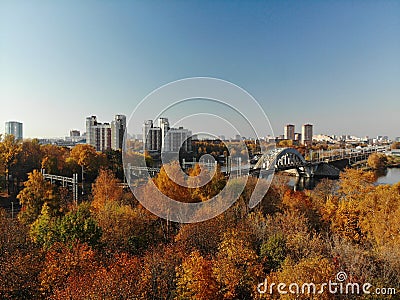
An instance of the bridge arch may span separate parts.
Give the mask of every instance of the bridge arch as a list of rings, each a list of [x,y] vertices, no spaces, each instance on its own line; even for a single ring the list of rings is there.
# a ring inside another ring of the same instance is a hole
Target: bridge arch
[[[264,169],[274,171],[282,171],[292,169],[297,169],[299,172],[303,172],[307,163],[303,156],[294,148],[276,148],[262,155],[262,156],[253,168],[254,169]]]

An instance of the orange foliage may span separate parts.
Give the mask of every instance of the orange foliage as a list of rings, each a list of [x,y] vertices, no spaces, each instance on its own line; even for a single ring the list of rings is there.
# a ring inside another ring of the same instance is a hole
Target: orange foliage
[[[195,251],[185,258],[179,268],[177,268],[177,294],[175,299],[207,299],[211,300],[215,299],[219,299],[217,292],[218,292],[218,288],[216,280],[214,276],[211,261],[201,256],[199,252]]]
[[[121,186],[119,186],[119,181],[115,177],[113,173],[109,170],[101,169],[98,177],[93,185],[92,192],[93,196],[92,207],[96,210],[103,208],[107,202],[120,202],[123,194],[123,190]]]

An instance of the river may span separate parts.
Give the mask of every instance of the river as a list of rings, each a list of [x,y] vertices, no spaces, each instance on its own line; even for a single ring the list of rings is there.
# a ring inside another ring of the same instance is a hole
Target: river
[[[400,182],[400,168],[388,168],[384,171],[376,173],[377,177],[376,183],[379,184],[394,184],[398,182]],[[289,185],[295,189],[295,190],[312,189],[318,184],[319,180],[319,179],[312,178],[298,177],[290,177],[289,180]]]
[[[378,174],[377,184],[394,184],[398,182],[400,182],[400,168],[387,168],[384,173],[385,174]]]

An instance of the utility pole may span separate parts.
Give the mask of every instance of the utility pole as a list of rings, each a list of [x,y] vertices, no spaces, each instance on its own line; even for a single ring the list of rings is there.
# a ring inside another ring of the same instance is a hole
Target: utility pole
[[[82,163],[81,167],[82,179],[82,197],[84,194],[84,168]]]

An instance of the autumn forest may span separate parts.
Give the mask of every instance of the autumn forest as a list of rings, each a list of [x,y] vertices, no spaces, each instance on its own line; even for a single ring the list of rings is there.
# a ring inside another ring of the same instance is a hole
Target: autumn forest
[[[334,279],[338,272],[345,272],[352,283],[370,282],[374,287],[392,287],[400,290],[400,183],[392,185],[376,185],[373,172],[350,169],[342,172],[338,180],[322,179],[313,190],[295,191],[289,187],[287,176],[276,175],[270,188],[260,203],[252,210],[247,205],[257,180],[250,176],[239,199],[224,213],[210,220],[199,223],[181,224],[164,220],[152,214],[137,201],[130,190],[123,186],[123,170],[120,151],[98,153],[89,145],[78,145],[71,149],[50,145],[41,145],[35,140],[17,141],[11,136],[5,136],[0,143],[1,208],[0,213],[0,299],[293,299],[293,295],[261,294],[257,291],[258,284],[266,279],[270,282],[314,282],[318,284]],[[161,169],[160,173],[152,179],[159,190],[179,201],[190,202],[204,201],[217,194],[226,184],[226,178],[218,172],[204,188],[186,189],[168,180],[165,170]],[[78,202],[74,201],[69,188],[46,181],[39,169],[51,174],[70,176],[74,173],[84,174],[84,190]],[[345,299],[341,296],[324,293],[312,299]],[[383,299],[375,294],[353,296],[360,299]],[[189,178],[199,173],[199,165],[189,172]],[[311,295],[297,295],[297,299],[311,299]],[[12,216],[10,210],[10,202],[16,203]]]

